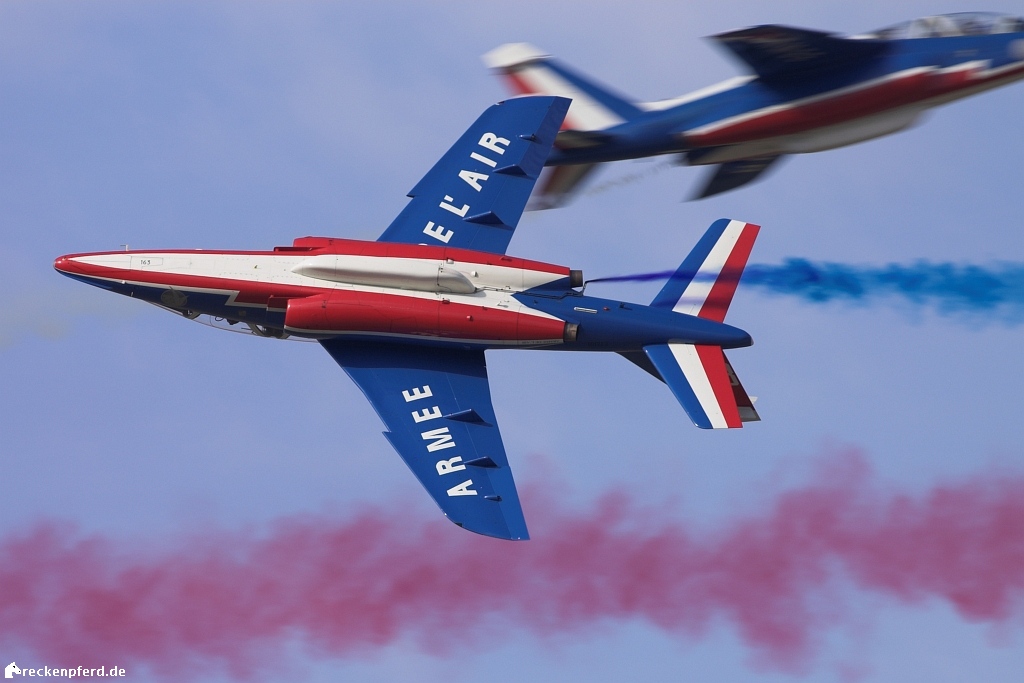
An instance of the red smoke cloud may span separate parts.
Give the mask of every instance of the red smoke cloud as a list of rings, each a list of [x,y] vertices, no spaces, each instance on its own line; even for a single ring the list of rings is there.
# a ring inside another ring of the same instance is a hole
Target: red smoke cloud
[[[936,599],[947,601],[967,620],[1003,623],[1021,612],[1024,589],[1024,477],[984,477],[938,488],[919,497],[884,492],[853,460],[816,482],[782,495],[761,512],[702,533],[634,505],[626,494],[606,496],[589,512],[572,511],[544,501],[526,500],[535,539],[522,544],[478,537],[437,521],[371,509],[352,519],[297,518],[280,522],[265,534],[223,532],[184,540],[168,551],[143,550],[110,540],[80,538],[71,530],[46,525],[0,542],[0,641],[30,648],[50,665],[114,662],[180,673],[184,661],[218,662],[240,677],[261,669],[298,635],[315,653],[335,655],[388,644],[408,634],[446,653],[514,628],[542,635],[582,628],[607,619],[641,619],[668,631],[691,637],[724,618],[765,663],[788,670],[801,666],[815,651],[817,633],[844,618],[840,593],[852,587],[909,602]]]

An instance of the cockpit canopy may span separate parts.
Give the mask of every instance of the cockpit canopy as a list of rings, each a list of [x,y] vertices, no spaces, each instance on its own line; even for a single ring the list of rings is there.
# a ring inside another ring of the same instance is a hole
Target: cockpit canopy
[[[998,34],[1020,32],[1024,31],[1024,19],[1014,16],[988,12],[969,12],[930,16],[908,21],[858,37],[887,40]]]

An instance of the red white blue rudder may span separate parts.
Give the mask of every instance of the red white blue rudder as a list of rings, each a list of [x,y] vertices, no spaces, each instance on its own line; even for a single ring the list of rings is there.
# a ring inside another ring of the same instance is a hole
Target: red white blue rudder
[[[652,302],[653,307],[670,308],[676,312],[691,315],[722,322],[728,309],[760,228],[756,225],[734,220],[720,219],[711,226]]]
[[[643,111],[627,98],[613,92],[609,88],[573,71],[533,45],[525,43],[515,43],[499,46],[482,57],[485,65],[502,75],[510,89],[517,95],[551,95],[570,98],[572,103],[562,129],[589,131],[597,131],[611,128],[642,115]]]

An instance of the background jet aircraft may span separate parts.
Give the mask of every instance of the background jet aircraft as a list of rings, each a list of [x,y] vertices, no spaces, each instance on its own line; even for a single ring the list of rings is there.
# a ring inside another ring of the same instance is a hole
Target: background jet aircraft
[[[155,304],[193,319],[204,314],[264,336],[316,339],[360,387],[387,426],[386,437],[451,521],[470,530],[499,538],[527,539],[528,533],[490,399],[484,350],[499,348],[530,348],[617,352],[667,384],[699,428],[734,428],[758,417],[722,350],[751,345],[749,334],[722,322],[759,228],[728,219],[715,222],[649,307],[590,297],[576,290],[582,283],[582,273],[561,266],[509,257],[504,254],[570,103],[565,98],[535,97],[510,100],[489,108],[411,191],[412,200],[376,242],[308,237],[272,251],[125,251],[66,255],[55,260],[55,269],[77,280]]]
[[[683,164],[716,166],[694,198],[702,198],[734,189],[759,178],[784,155],[831,149],[894,133],[913,125],[926,109],[1024,78],[1024,19],[990,13],[963,13],[922,18],[863,35],[844,37],[836,34],[777,25],[765,25],[718,34],[712,38],[748,66],[754,75],[736,78],[678,98],[648,103],[632,101],[563,65],[535,47],[524,43],[503,45],[483,56],[484,63],[504,75],[512,90],[519,94],[549,94],[573,98],[573,103],[531,208],[550,208],[564,203],[598,163],[675,153]]]

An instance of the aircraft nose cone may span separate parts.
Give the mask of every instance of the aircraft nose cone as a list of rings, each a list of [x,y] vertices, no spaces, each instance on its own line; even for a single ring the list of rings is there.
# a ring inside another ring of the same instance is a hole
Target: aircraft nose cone
[[[55,259],[53,264],[56,271],[62,274],[71,276],[80,275],[86,275],[90,274],[86,265],[79,257],[72,255],[64,255]]]
[[[54,260],[54,269],[66,275],[87,276],[108,276],[113,271],[129,270],[131,254],[124,252],[98,252],[94,253],[63,255]]]
[[[53,265],[58,272],[65,273],[69,272],[74,261],[68,256],[61,256],[56,258]]]

